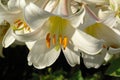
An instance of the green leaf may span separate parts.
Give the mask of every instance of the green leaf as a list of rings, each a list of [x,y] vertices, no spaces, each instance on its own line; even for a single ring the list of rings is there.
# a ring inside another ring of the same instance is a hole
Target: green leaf
[[[61,69],[54,72],[53,73],[51,68],[48,68],[48,74],[42,75],[40,75],[40,80],[65,80],[64,74],[65,75],[67,73],[62,70]]]
[[[74,73],[70,79],[71,80],[84,80],[82,76],[82,74],[80,70],[78,70],[78,71]]]
[[[84,78],[86,79],[83,80],[103,80],[102,77],[102,76],[101,72],[98,72],[92,75],[90,75]]]
[[[34,80],[40,80],[39,76],[40,75],[36,73],[32,73],[33,79]]]
[[[106,74],[111,76],[120,77],[120,58],[113,60],[108,68],[106,72]]]

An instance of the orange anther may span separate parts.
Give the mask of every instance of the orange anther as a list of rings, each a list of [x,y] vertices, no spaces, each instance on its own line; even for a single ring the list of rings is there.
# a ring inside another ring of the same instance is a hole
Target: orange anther
[[[48,33],[46,37],[46,44],[47,48],[50,48],[50,33]]]
[[[29,26],[25,23],[23,23],[25,29],[29,31],[31,31]]]
[[[54,33],[53,38],[52,40],[54,45],[56,44],[56,35]]]
[[[59,43],[62,44],[62,35],[60,35],[59,38]]]
[[[17,27],[20,27],[23,23],[24,22],[19,22]]]
[[[67,46],[68,42],[68,38],[65,36],[62,43],[64,50]]]
[[[24,25],[25,28],[28,27],[28,26],[25,22]]]
[[[27,30],[30,31],[30,27],[27,27]]]
[[[19,18],[18,20],[14,21],[14,25],[15,24],[21,21]]]

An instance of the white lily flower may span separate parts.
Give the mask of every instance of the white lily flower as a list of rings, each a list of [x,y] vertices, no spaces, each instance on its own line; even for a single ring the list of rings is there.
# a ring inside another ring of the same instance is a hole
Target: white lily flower
[[[102,9],[100,10],[98,16],[103,20],[101,21],[103,24],[98,23],[91,26],[85,29],[85,30],[88,34],[92,35],[97,38],[105,40],[106,43],[108,48],[106,53],[103,54],[106,54],[104,58],[104,61],[107,62],[111,59],[114,58],[119,57],[120,53],[119,55],[120,51],[120,30],[119,26],[120,20],[119,15],[120,17],[119,12],[120,12],[119,10],[120,8],[119,3],[120,5],[120,0],[109,0],[110,4],[106,10],[102,11]],[[104,24],[106,25],[103,25]]]
[[[120,46],[118,46],[119,44],[120,30],[119,26],[120,28],[119,23],[120,25],[120,13],[119,15],[120,11],[120,5],[119,7],[120,3],[120,0],[109,0],[109,4],[111,5],[108,6],[108,10],[102,11],[101,9],[99,12],[99,16],[102,20],[103,18],[103,23],[107,25],[107,27],[108,25],[110,29],[111,27],[111,30],[110,34],[111,36],[110,35],[111,39],[112,39],[112,36],[114,36],[114,39],[116,40],[111,40],[113,42],[113,41],[116,42],[113,47],[109,46],[109,48],[108,52],[110,55],[114,55],[114,53],[118,54],[119,56],[119,50]],[[112,32],[114,32],[115,35],[113,35],[111,33]],[[117,47],[116,45],[117,43]]]
[[[86,67],[89,68],[93,68],[91,67],[98,68],[102,65],[106,65],[111,59],[115,59],[120,57],[120,48],[112,48],[110,47],[109,49],[105,48],[106,49],[102,49],[104,50],[99,53],[100,54],[94,55],[87,55],[89,54],[82,53],[83,61]]]
[[[114,27],[114,28],[117,28],[118,26],[116,26],[117,24],[120,23],[120,14],[119,14],[120,13],[120,6],[119,5],[120,5],[120,0],[109,0],[109,5],[107,5],[108,8],[106,10],[103,10],[101,9],[99,10],[98,15],[99,17],[100,18],[104,20],[105,19],[106,20],[106,18],[111,18],[111,19],[109,19],[112,22],[107,22],[107,25],[113,28]],[[112,20],[112,21],[111,20]]]
[[[103,48],[103,41],[97,39],[93,37],[88,35],[82,31],[77,29],[76,27],[78,27],[81,23],[82,20],[81,19],[84,14],[84,11],[86,11],[85,7],[83,7],[84,9],[82,15],[80,15],[80,12],[73,14],[71,10],[70,3],[70,1],[66,0],[60,0],[56,7],[51,13],[46,10],[46,11],[38,7],[32,3],[31,3],[25,7],[25,18],[29,25],[33,30],[33,32],[28,33],[21,35],[23,34],[17,34],[13,33],[14,37],[18,40],[23,41],[36,41],[28,55],[28,61],[29,65],[34,65],[36,68],[41,69],[47,67],[51,65],[55,62],[58,57],[60,53],[61,48],[68,62],[71,66],[75,66],[76,64],[80,64],[80,55],[79,51],[75,50],[75,48],[79,49],[79,50],[91,55],[94,55],[100,52]],[[90,14],[88,13],[88,15],[92,15]]]
[[[99,9],[105,5],[108,1],[104,0],[73,0],[81,4],[82,3],[83,4],[87,4],[87,6],[89,6],[92,11],[97,15],[98,15],[98,13]]]
[[[102,23],[97,23],[88,27],[84,28],[83,30],[89,34],[99,39],[103,39],[105,42],[106,45],[108,45],[104,47],[108,48],[107,47],[109,48],[104,52],[99,53],[101,54],[96,55],[97,57],[97,58],[94,56],[90,57],[92,58],[88,57],[91,55],[83,54],[81,55],[87,55],[88,59],[83,57],[84,63],[86,63],[85,65],[90,68],[90,67],[94,66],[94,67],[98,68],[102,63],[107,62],[115,55],[118,55],[119,54],[120,40],[119,42],[120,38],[119,39],[120,35],[120,31],[119,24],[115,22],[118,22],[119,18],[118,20],[118,15],[116,15],[116,11],[118,14],[119,8],[118,6],[120,1],[118,0],[108,0],[110,1],[106,1],[107,4],[107,2],[111,2],[110,3],[110,6],[107,5],[109,5],[109,4],[104,5],[106,6],[106,9],[105,8],[103,12],[101,8],[101,10],[99,10],[99,14],[97,15],[101,18],[99,19],[104,19],[100,22]],[[100,61],[97,60],[99,59]],[[107,8],[108,7],[108,9]]]
[[[10,0],[5,4],[1,3],[1,0],[0,1],[0,10],[1,14],[0,12],[1,19],[0,22],[5,21],[3,20],[7,20],[9,23],[13,23],[16,19],[16,17],[21,17],[21,13],[22,9],[21,11],[22,7],[26,6],[24,4],[25,4],[25,0],[20,0],[22,1],[18,0]],[[21,7],[21,8],[18,7],[22,6]],[[22,4],[23,3],[23,6]],[[13,7],[14,7],[14,8],[13,9]]]
[[[85,29],[85,30],[87,33],[92,35],[97,38],[105,40],[107,45],[114,48],[120,47],[120,35],[116,33],[113,29],[105,25],[100,23],[97,23],[93,25]]]
[[[95,55],[87,54],[83,52],[82,51],[82,56],[84,63],[87,68],[92,68],[90,67],[98,68],[105,63],[106,60],[108,59],[109,61],[110,57],[112,56],[109,56],[109,59],[108,58],[107,54],[108,55],[107,51],[108,53],[107,48],[106,42],[103,46],[104,48],[100,53]],[[84,31],[90,27],[91,26],[95,25],[97,29],[98,26],[94,24],[99,24],[97,23],[101,20],[98,19],[90,8],[86,6],[86,10],[95,18],[91,18],[87,13],[84,17],[86,21],[86,22],[78,27],[79,29]],[[92,29],[90,31],[92,34],[92,35],[96,35],[97,34],[93,32],[96,30]],[[99,21],[95,23],[96,22],[93,23],[92,21],[96,21],[95,20]],[[102,39],[105,40],[103,38],[99,38],[97,39]],[[87,32],[88,34],[89,32],[89,31]],[[96,36],[92,36],[94,37]]]
[[[106,25],[109,25],[109,23],[107,24],[104,23],[108,22],[108,18],[107,20],[101,23],[97,23],[86,28],[85,31],[86,32],[91,35],[99,39],[103,39],[104,40],[106,45],[108,45],[105,47],[108,47],[107,52],[103,54],[106,54],[104,58],[104,61],[107,62],[115,55],[119,55],[120,51],[119,47],[120,49],[120,32],[119,31],[112,28]]]
[[[106,48],[102,50],[99,54],[95,55],[91,55],[84,53],[82,53],[82,55],[83,61],[86,67],[89,68],[98,68],[102,65],[104,64],[105,60],[105,58],[107,58],[106,61],[108,58],[107,53],[107,49]]]
[[[29,3],[30,0],[25,0],[27,1],[23,0],[9,0],[8,2],[4,3],[3,4],[2,0],[0,0],[0,13],[1,11],[0,16],[1,20],[0,18],[0,23],[5,20],[9,22],[11,27],[9,29],[5,35],[3,39],[3,42],[2,43],[5,48],[12,44],[15,40],[14,36],[13,38],[11,31],[12,33],[12,29],[17,30],[15,31],[21,33],[22,29],[24,32],[24,29],[27,30],[30,28],[28,27],[27,26],[24,22],[23,16],[23,12],[22,12],[24,7],[25,7],[27,3]]]

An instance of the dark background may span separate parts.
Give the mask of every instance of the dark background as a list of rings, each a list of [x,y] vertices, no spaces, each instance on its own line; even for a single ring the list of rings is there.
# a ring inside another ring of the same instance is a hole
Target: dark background
[[[57,60],[53,65],[48,68],[47,68],[40,70],[36,69],[32,66],[28,66],[27,61],[27,56],[29,52],[29,51],[26,46],[15,46],[17,47],[13,47],[3,48],[3,53],[5,57],[6,58],[0,58],[0,80],[40,80],[39,76],[42,75],[44,75],[49,74],[48,69],[51,68],[51,73],[53,73],[58,70],[62,69],[65,73],[66,71],[65,75],[63,72],[63,74],[66,79],[67,80],[69,80],[74,73],[79,70],[83,73],[82,74],[83,78],[90,76],[92,76],[96,73],[100,74],[100,77],[103,77],[99,79],[104,80],[120,80],[120,78],[114,77],[109,76],[104,74],[105,71],[109,65],[110,64],[103,66],[99,67],[101,68],[96,69],[92,68],[93,69],[87,69],[84,65],[81,59],[81,64],[79,65],[74,66],[76,67],[71,67],[67,64],[66,59],[65,60],[63,53],[62,55],[62,51],[61,54]],[[35,78],[35,77],[37,73],[37,78]]]

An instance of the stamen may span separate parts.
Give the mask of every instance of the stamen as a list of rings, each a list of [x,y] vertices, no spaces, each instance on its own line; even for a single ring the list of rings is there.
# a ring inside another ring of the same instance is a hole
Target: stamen
[[[24,26],[26,30],[30,31],[30,27],[25,23],[24,22]]]
[[[59,38],[59,44],[62,44],[62,35],[60,35]]]
[[[23,23],[24,22],[19,22],[17,27],[19,28]]]
[[[29,26],[25,23],[24,22],[24,27],[27,28]]]
[[[65,36],[62,43],[64,50],[67,46],[68,40],[69,39]]]
[[[18,19],[14,21],[14,25],[13,29],[16,30],[24,30],[22,29],[29,31],[30,33],[31,30],[29,26],[23,21],[20,19]]]
[[[14,25],[15,24],[21,21],[19,18],[18,20],[14,21]]]
[[[46,44],[47,48],[50,48],[50,33],[48,33],[46,37]]]
[[[53,38],[53,43],[55,46],[56,42],[56,35],[54,33]]]
[[[27,26],[26,30],[31,31],[29,26],[28,28]]]

